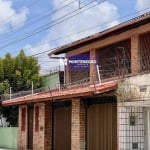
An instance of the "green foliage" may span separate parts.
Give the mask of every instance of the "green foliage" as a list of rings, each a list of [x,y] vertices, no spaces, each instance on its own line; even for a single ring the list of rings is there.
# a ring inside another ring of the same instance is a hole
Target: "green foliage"
[[[8,94],[9,93],[9,89],[10,85],[8,80],[3,80],[5,81],[0,82],[0,94]]]
[[[22,49],[19,54],[15,57],[13,57],[8,53],[6,54],[4,58],[0,58],[0,94],[8,94],[9,92],[9,88],[12,87],[12,92],[16,92],[20,91],[31,90],[32,83],[33,81],[34,87],[35,88],[41,87],[42,77],[39,75],[40,67],[36,58],[28,56],[27,57]],[[3,112],[3,116],[7,116],[9,122],[13,125],[15,125],[14,117],[15,116],[11,114],[18,114],[14,111],[19,109],[17,107],[5,108],[1,108],[0,106],[0,113]]]

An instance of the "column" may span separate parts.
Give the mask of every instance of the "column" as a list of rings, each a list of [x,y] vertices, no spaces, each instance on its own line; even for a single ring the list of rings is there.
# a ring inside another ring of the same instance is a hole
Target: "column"
[[[52,103],[47,103],[45,106],[45,142],[44,147],[45,145],[45,150],[52,150],[52,139],[53,141],[52,136]]]
[[[28,126],[27,119],[28,121],[27,117],[28,118],[27,114],[28,116],[27,111],[27,105],[20,105],[19,108],[19,122],[18,137],[18,149],[21,150],[26,150],[27,148],[27,137],[28,129],[27,124]]]
[[[96,63],[94,63],[96,60],[96,49],[91,49],[90,52],[90,81],[93,82],[97,80],[97,74],[96,67]]]
[[[76,99],[72,99],[72,115],[71,126],[72,124],[71,131],[71,150],[80,150],[80,99],[78,98],[74,98]]]
[[[45,110],[45,104],[43,103],[36,103],[34,106],[34,122],[33,126],[34,124],[33,129],[33,149],[36,150],[44,150],[44,132],[45,128],[44,130],[45,116],[44,112]]]
[[[134,74],[138,73],[140,70],[140,52],[139,39],[139,35],[137,34],[135,34],[131,36],[131,73]]]
[[[87,145],[86,140],[87,136],[86,138],[87,132],[87,105],[85,104],[81,104],[80,107],[80,150],[85,150],[86,148],[86,143]]]

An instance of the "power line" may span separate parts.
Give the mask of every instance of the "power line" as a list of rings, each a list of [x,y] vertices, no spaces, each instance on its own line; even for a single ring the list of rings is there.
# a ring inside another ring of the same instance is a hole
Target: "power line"
[[[103,2],[104,1],[100,2],[99,2],[94,5],[91,5],[93,6],[86,8],[88,9],[83,9],[77,13],[74,14],[70,16],[70,15],[67,17],[63,19],[63,17],[58,18],[61,19],[63,20],[61,20],[58,22],[57,22],[54,24],[47,26],[49,24],[44,25],[44,28],[39,30],[38,32],[37,29],[32,32],[34,33],[30,33],[30,34],[25,36],[22,38],[15,40],[4,45],[0,47],[1,49],[4,48],[8,47],[9,46],[17,43],[31,37],[36,35],[44,31],[45,31],[54,26],[65,21],[65,20],[70,19],[78,14],[79,14],[84,11],[86,11],[94,7]],[[88,3],[89,4],[85,6],[87,6],[90,4]]]
[[[41,26],[36,29],[35,29],[32,31],[31,30],[29,34],[28,32],[25,36],[28,36],[28,33],[30,36],[31,33],[35,34],[33,33],[37,31],[37,30],[41,30],[41,28],[44,28],[44,30],[40,32],[42,32],[49,29],[50,28],[58,24],[63,22],[64,21],[68,19],[72,19],[70,18],[73,17],[80,13],[81,13],[81,11],[79,12],[77,14],[76,12],[79,10],[77,9],[76,9],[70,13],[66,15],[64,15],[58,18],[51,22],[51,24],[49,23],[46,24]],[[92,3],[94,2],[90,2],[85,5],[81,7],[83,8],[79,8],[82,9],[85,7],[86,7]],[[9,40],[9,36],[8,38],[7,38],[4,39],[3,37],[2,41]],[[77,1],[75,0],[73,0],[72,2],[67,5],[67,6],[70,5],[73,1]],[[65,18],[64,20],[60,20],[64,18]],[[72,14],[74,15],[72,15],[71,17],[71,13]],[[76,13],[75,15],[73,13],[75,13]],[[84,11],[83,9],[82,11]],[[16,40],[16,37],[15,38]]]
[[[47,43],[54,41],[55,41],[65,38],[78,34],[86,31],[92,29],[99,27],[100,25],[104,25],[114,21],[118,19],[122,19],[132,15],[134,15],[138,13],[140,13],[150,8],[149,6],[148,8],[138,11],[131,13],[121,17],[115,18],[110,21],[106,22],[102,24],[99,24],[93,27],[88,28],[83,30],[81,30],[78,32],[65,35],[53,40],[51,40],[48,42]],[[50,49],[48,49],[46,50],[42,51],[44,52],[37,53],[33,55],[30,56],[34,56],[42,54],[50,51]],[[24,49],[24,50],[28,50],[33,48],[26,48],[28,49]],[[40,47],[43,47],[41,46],[46,44],[46,43],[45,44],[41,44]],[[55,49],[51,49],[52,50],[56,49],[54,48]]]
[[[40,22],[46,19],[47,19],[48,16],[52,16],[51,15],[56,13],[57,12],[58,12],[72,4],[74,2],[78,0],[72,0],[71,2],[66,5],[61,7],[57,9],[52,10],[50,11],[50,9],[48,7],[48,10],[44,11],[44,12],[51,11],[48,14],[43,15],[43,11],[42,13],[35,18],[36,17],[29,18],[28,21],[30,21],[27,27],[21,28],[22,29],[18,29],[15,31],[10,31],[6,32],[0,35],[0,38],[2,35],[6,35],[6,33],[7,33],[7,37],[9,34],[9,37],[7,38],[8,40],[10,36],[13,36],[18,32],[22,31],[31,26],[37,23],[38,22]],[[65,2],[69,0],[64,0],[66,1],[62,1],[64,2],[60,4],[64,5],[62,4]],[[3,38],[3,37],[1,39],[5,40]]]
[[[65,35],[52,40],[50,40],[44,44],[40,44],[42,45],[49,44],[47,43],[57,41],[64,38],[67,38],[74,35],[84,32],[88,30],[91,30],[96,28],[102,25],[105,25],[110,23],[119,19],[122,19],[136,14],[146,10],[150,8],[149,6],[148,8],[138,11],[131,13],[121,17],[115,18],[102,24],[99,24],[95,26],[88,28],[87,28],[83,30],[81,30],[77,32]],[[55,50],[57,48],[54,48],[50,50],[46,50],[42,52],[41,52],[30,56],[34,56],[48,52],[52,50]],[[23,49],[25,50],[29,50],[33,48],[26,48],[28,49]]]

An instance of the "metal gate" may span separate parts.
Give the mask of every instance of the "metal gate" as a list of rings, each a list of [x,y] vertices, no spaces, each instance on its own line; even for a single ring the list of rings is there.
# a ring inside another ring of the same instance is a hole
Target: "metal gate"
[[[71,148],[71,102],[69,101],[65,101],[67,102],[60,102],[54,103],[54,120],[53,131],[54,129],[53,138],[54,140],[53,141],[54,143],[53,144],[54,150],[70,150]]]
[[[102,101],[106,103],[100,103],[99,105],[96,101],[97,104],[93,104],[89,106],[87,114],[87,149],[90,150],[117,150],[117,107],[116,102],[114,102],[108,101],[108,104],[106,99]],[[99,103],[100,101],[102,102],[100,99]]]

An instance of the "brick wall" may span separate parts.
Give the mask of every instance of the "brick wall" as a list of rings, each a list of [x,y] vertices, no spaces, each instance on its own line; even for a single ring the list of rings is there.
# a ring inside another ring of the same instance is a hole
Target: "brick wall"
[[[27,148],[27,131],[28,133],[27,128],[28,128],[27,124],[28,126],[27,122],[28,118],[27,112],[28,108],[27,110],[27,105],[20,105],[19,108],[19,121],[18,119],[19,123],[18,138],[18,149],[21,150],[26,150]]]
[[[98,79],[97,78],[96,64],[91,62],[96,60],[96,49],[91,49],[90,52],[90,61],[91,59],[90,66],[90,81],[92,82]]]
[[[81,104],[79,98],[77,98],[72,100],[72,119],[71,136],[71,150],[85,150],[86,148],[86,141],[87,125],[87,106],[85,104]]]
[[[46,103],[45,108],[45,150],[52,150],[52,103],[48,104],[50,103]]]
[[[80,99],[76,98],[77,99],[73,99],[72,102],[72,118],[71,125],[72,123],[71,132],[71,150],[79,150],[80,148]]]
[[[81,104],[80,107],[80,150],[85,150],[87,146],[86,147],[87,144],[86,143],[87,129],[87,108],[86,104]]]
[[[33,149],[36,150],[44,150],[44,135],[45,131],[44,133],[45,127],[45,104],[43,103],[36,103],[34,106],[34,117],[33,132]],[[35,111],[40,111],[38,113]],[[38,124],[37,126],[37,122],[38,120]],[[39,110],[38,109],[39,107]],[[39,116],[36,116],[37,115]]]
[[[34,106],[34,119],[33,136],[33,149],[36,150],[51,150],[52,148],[52,104],[46,103],[36,103]],[[39,108],[39,112],[37,113],[38,109],[36,108]],[[38,118],[35,117],[37,117],[36,115],[38,114]],[[39,122],[37,123],[37,118],[38,120]],[[37,128],[38,126],[38,130]]]
[[[52,103],[36,103],[35,105],[34,103],[33,130],[33,150],[52,150]],[[86,148],[86,128],[87,124],[86,117],[86,106],[82,104],[81,106],[80,101],[80,99],[77,98],[72,100],[72,109],[71,113],[72,117],[71,124],[72,124],[71,131],[71,150],[85,150]],[[19,150],[27,150],[28,126],[28,120],[27,122],[28,116],[27,110],[28,110],[26,105],[21,105],[23,106],[19,106],[19,120],[18,147]],[[25,126],[23,127],[21,121],[22,123],[22,117],[24,114],[22,115],[22,111],[25,111]],[[25,130],[23,129],[24,127],[25,129]]]
[[[139,35],[137,34],[135,34],[131,36],[131,73],[134,74],[138,73],[140,70],[140,52],[139,39]]]

